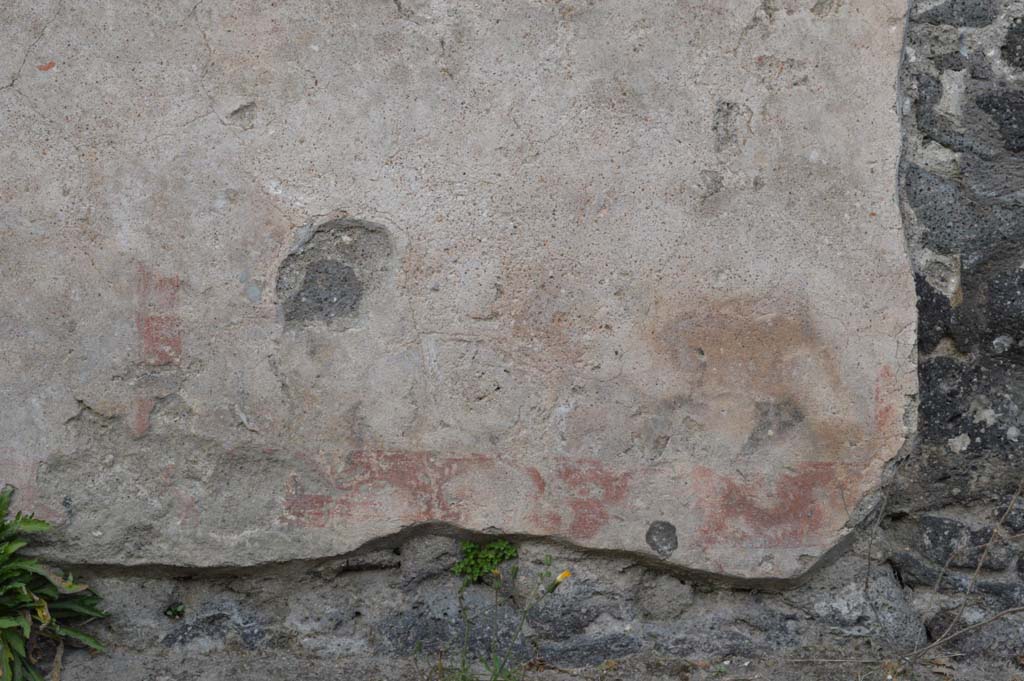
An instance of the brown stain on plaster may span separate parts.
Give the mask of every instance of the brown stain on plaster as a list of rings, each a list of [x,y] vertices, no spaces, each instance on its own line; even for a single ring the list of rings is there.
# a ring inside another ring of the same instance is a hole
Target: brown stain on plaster
[[[806,308],[787,301],[747,298],[701,301],[677,312],[664,302],[655,305],[646,340],[659,368],[672,374],[691,407],[693,417],[706,432],[716,436],[725,453],[738,453],[757,431],[767,404],[800,416],[786,428],[784,450],[795,460],[832,460],[858,448],[872,435],[866,429],[863,402],[843,381],[835,349],[819,335]],[[771,437],[758,436],[758,440],[771,450]]]
[[[878,383],[869,378],[862,387],[845,383],[836,349],[818,332],[808,308],[792,300],[734,298],[704,301],[677,313],[666,304],[658,305],[649,330],[649,344],[665,371],[675,371],[687,388],[693,416],[718,445],[713,464],[699,463],[692,469],[694,501],[701,514],[695,542],[706,549],[715,546],[782,548],[824,544],[849,518],[845,498],[855,499],[865,465],[877,454],[895,418],[895,410],[885,399],[895,383],[890,369],[884,368]]]
[[[136,271],[135,320],[136,330],[139,341],[141,363],[153,367],[179,364],[182,354],[181,320],[178,311],[178,297],[181,281],[178,275],[163,275],[155,272],[145,265],[139,264]],[[142,437],[149,431],[151,415],[156,404],[154,397],[142,391],[132,397],[128,406],[128,423],[131,434],[136,438]]]
[[[339,510],[345,515],[368,513],[380,513],[381,517],[388,517],[389,507],[399,511],[401,522],[421,522],[433,520],[459,523],[465,513],[464,503],[469,500],[472,504],[472,494],[464,496],[457,491],[469,491],[460,483],[464,478],[490,474],[495,466],[493,458],[483,454],[471,454],[447,457],[433,452],[402,452],[358,451],[352,453],[343,474],[339,489],[343,496],[339,500],[342,506]]]
[[[507,341],[517,354],[517,359],[533,367],[564,374],[573,370],[593,343],[593,338],[600,333],[600,324],[597,320],[597,302],[572,263],[566,261],[556,246],[546,241],[538,246],[535,256],[516,254],[504,258],[501,267],[501,289],[492,306],[494,317],[500,321]]]

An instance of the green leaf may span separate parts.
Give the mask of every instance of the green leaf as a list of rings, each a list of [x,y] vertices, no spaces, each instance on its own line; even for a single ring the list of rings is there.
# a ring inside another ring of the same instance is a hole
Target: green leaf
[[[1,639],[0,641],[0,679],[7,681],[12,678],[12,672],[10,664],[10,661],[14,656]]]
[[[101,618],[109,616],[110,614],[97,608],[92,604],[86,602],[85,598],[80,600],[66,600],[56,601],[50,604],[50,609],[52,613],[59,617],[62,612],[70,612],[93,617]]]
[[[6,557],[14,554],[14,552],[22,550],[30,544],[23,539],[16,539],[3,545],[0,549],[0,556]]]
[[[44,520],[35,518],[33,514],[24,515],[19,512],[15,518],[14,525],[20,532],[27,533],[41,532],[50,530],[52,526],[49,522]]]
[[[9,518],[13,489],[8,487],[0,491],[0,681],[43,681],[43,676],[27,658],[27,640],[34,635],[58,641],[73,640],[96,651],[103,651],[103,645],[90,635],[65,624],[108,616],[98,605],[101,598],[86,585],[76,583],[71,575],[42,564],[33,558],[19,556],[18,552],[30,544],[20,535],[46,531],[52,528],[48,522],[20,512]]]
[[[464,577],[463,582],[465,586],[479,581],[484,577],[496,572],[499,565],[518,556],[518,552],[515,546],[502,538],[483,546],[470,542],[462,542],[461,546],[464,557],[452,567],[453,573]]]
[[[14,652],[15,656],[23,658],[26,656],[24,639],[17,632],[9,630],[3,630],[0,634],[7,645]]]
[[[49,600],[57,599],[59,594],[57,588],[47,581],[39,580],[32,586],[32,592],[37,595]]]
[[[30,604],[32,600],[22,597],[0,597],[0,607],[8,611],[13,611]]]
[[[0,546],[0,556],[6,557],[13,554],[28,544],[28,542],[24,540],[13,540],[15,541],[10,541]]]
[[[42,676],[40,672],[30,665],[26,665],[25,670],[27,678],[31,681],[45,681]]]
[[[0,491],[0,523],[6,518],[15,489],[12,485],[5,485],[2,491]]]
[[[37,563],[26,570],[43,577],[56,587],[61,594],[73,594],[87,591],[89,587],[83,584],[75,584],[71,579],[65,579],[62,573]]]
[[[52,528],[50,523],[41,519],[37,519],[31,514],[25,515],[18,513],[10,526],[17,532],[26,533],[34,533],[46,531]]]
[[[8,562],[3,568],[0,568],[0,579],[8,575],[13,575],[19,572],[34,572],[34,568],[39,565],[37,560],[24,558]]]
[[[23,589],[27,586],[27,582],[24,578],[18,579],[16,578],[0,587],[0,595],[13,591],[18,591]]]
[[[105,648],[100,642],[91,636],[73,628],[59,625],[55,625],[54,630],[58,635],[80,641],[89,647],[99,652],[104,652]]]

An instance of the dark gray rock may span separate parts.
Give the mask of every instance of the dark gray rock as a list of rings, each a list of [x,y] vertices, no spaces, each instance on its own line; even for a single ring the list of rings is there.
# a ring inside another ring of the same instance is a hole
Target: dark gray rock
[[[244,612],[231,604],[225,606],[206,608],[196,615],[186,616],[185,621],[164,637],[163,644],[169,647],[181,647],[194,650],[204,651],[234,645],[239,645],[246,649],[254,650],[264,644],[267,638],[267,631],[259,617]]]
[[[1024,498],[1020,497],[1015,497],[1011,495],[1006,497],[1003,503],[994,515],[996,519],[1002,519],[1003,526],[1013,533],[1016,534],[1024,533]]]
[[[586,579],[572,579],[559,586],[557,590],[543,599],[530,610],[527,621],[533,630],[542,637],[557,640],[567,639],[585,633],[590,625],[604,615],[616,620],[632,618],[631,606],[627,604],[627,594],[617,592],[605,585]]]
[[[1019,69],[1024,69],[1024,17],[1014,17],[1011,21],[1005,37],[1005,40],[1001,48],[1001,54],[1003,59],[1006,63]]]
[[[678,541],[676,527],[670,523],[663,521],[654,521],[650,525],[646,533],[645,538],[648,545],[661,557],[669,557],[678,547]]]
[[[968,631],[953,638],[944,646],[946,650],[968,655],[1009,658],[1019,655],[1021,642],[1024,638],[1024,623],[1018,618],[1005,618]],[[985,610],[978,608],[968,608],[960,619],[956,618],[958,608],[943,611],[928,620],[927,627],[930,639],[935,640],[948,631],[954,633],[985,616]]]
[[[991,23],[998,17],[1000,6],[998,0],[947,0],[947,2],[922,12],[915,13],[914,17],[916,21],[927,23],[945,24],[969,27],[978,27],[985,26]]]
[[[473,656],[489,658],[492,653],[510,651],[510,658],[517,660],[529,659],[531,651],[525,639],[517,636],[521,614],[507,598],[496,597],[493,589],[483,585],[476,585],[460,591],[458,580],[453,579],[447,584],[427,584],[416,590],[404,604],[383,614],[379,630],[393,651],[401,655],[408,655],[420,652],[437,652],[458,653],[465,649]]]
[[[846,559],[827,567],[806,585],[782,596],[785,601],[814,617],[815,629],[826,629],[829,638],[835,637],[840,640],[869,639],[876,648],[892,651],[910,650],[925,642],[925,630],[918,614],[913,608],[891,566],[850,556]]]
[[[927,515],[920,518],[916,540],[916,546],[921,553],[934,562],[956,568],[974,568],[980,563],[986,570],[1005,570],[1016,557],[1012,547],[995,534],[995,527],[986,527],[975,529],[958,520],[936,516]],[[988,545],[987,553],[984,549]]]
[[[751,598],[741,610],[711,608],[701,612],[692,611],[679,621],[668,624],[649,625],[644,629],[656,652],[693,659],[721,658],[739,655],[756,656],[771,651],[777,654],[786,649],[798,647],[803,636],[801,615],[764,605]]]
[[[561,666],[579,667],[596,666],[608,660],[618,659],[635,654],[641,650],[643,644],[639,632],[631,633],[599,634],[573,637],[567,640],[542,643],[537,650],[537,657],[545,662]]]
[[[1016,90],[1001,90],[994,92],[987,93],[977,98],[978,107],[994,119],[1005,142],[1005,147],[1008,151],[1015,152],[1024,151],[1024,93]]]
[[[430,578],[450,575],[453,567],[461,558],[461,554],[458,541],[450,537],[434,535],[426,535],[410,539],[401,547],[401,565],[402,585],[406,588],[412,587]]]

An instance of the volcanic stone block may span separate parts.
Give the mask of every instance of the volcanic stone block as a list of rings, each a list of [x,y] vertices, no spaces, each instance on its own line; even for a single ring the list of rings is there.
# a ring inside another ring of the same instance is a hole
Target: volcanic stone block
[[[635,1],[434,0],[248,3],[213,0],[100,4],[12,1],[0,9],[0,188],[0,395],[0,480],[18,485],[20,504],[60,523],[51,555],[67,562],[226,566],[338,555],[429,523],[485,532],[535,535],[737,578],[786,579],[800,575],[849,533],[869,507],[883,470],[905,441],[915,384],[915,295],[895,195],[899,135],[895,88],[905,1],[850,3],[795,0]],[[245,625],[215,613],[209,627],[233,631]]]

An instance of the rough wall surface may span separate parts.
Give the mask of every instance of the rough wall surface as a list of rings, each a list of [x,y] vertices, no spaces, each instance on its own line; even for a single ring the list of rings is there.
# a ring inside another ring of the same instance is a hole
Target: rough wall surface
[[[470,613],[489,624],[472,636],[473,649],[484,650],[492,630],[506,632],[530,580],[552,554],[555,565],[570,567],[575,574],[526,624],[527,643],[516,654],[539,660],[530,678],[554,679],[962,679],[984,681],[1020,679],[1024,622],[1013,614],[981,626],[987,619],[1024,604],[1024,563],[1021,558],[1024,506],[1014,495],[1023,476],[1020,409],[1024,388],[1020,359],[1022,316],[1019,275],[1024,204],[1020,197],[1024,3],[1014,0],[920,0],[911,5],[901,83],[904,147],[899,186],[917,286],[920,396],[917,439],[884,487],[885,499],[849,549],[797,586],[776,593],[731,587],[643,562],[640,555],[608,556],[538,541],[521,541],[515,593],[492,618],[488,588],[474,586],[465,592]],[[116,645],[109,655],[94,657],[76,652],[65,658],[65,680],[147,679],[186,681],[222,679],[419,679],[438,650],[453,650],[461,632],[457,580],[449,571],[459,554],[454,539],[425,532],[397,538],[392,546],[346,558],[290,562],[247,569],[158,569],[151,566],[84,566],[87,575],[107,596],[115,617],[93,628]],[[954,620],[959,636],[909,662],[910,653],[938,639]],[[851,13],[858,2],[813,2],[818,12]],[[314,272],[316,277],[352,279],[343,263]],[[177,621],[162,614],[175,601],[185,604],[185,616]],[[113,429],[119,422],[87,412],[81,416]],[[756,17],[773,15],[778,3],[764,2]],[[323,302],[328,309],[345,310],[348,303]],[[56,556],[67,547],[63,539],[50,548]],[[27,468],[18,481],[36,479]]]
[[[237,2],[7,3],[5,13],[4,167],[4,475],[24,490],[23,502],[64,524],[60,558],[84,563],[238,566],[339,555],[418,524],[435,522],[476,531],[557,538],[581,547],[638,553],[679,567],[740,578],[784,579],[798,576],[849,533],[875,498],[884,467],[905,442],[907,398],[915,393],[913,288],[895,194],[899,131],[894,89],[903,27],[903,0],[840,4],[802,0],[705,2]]]

